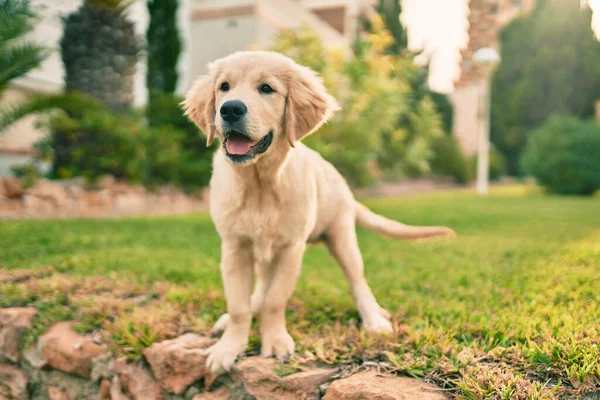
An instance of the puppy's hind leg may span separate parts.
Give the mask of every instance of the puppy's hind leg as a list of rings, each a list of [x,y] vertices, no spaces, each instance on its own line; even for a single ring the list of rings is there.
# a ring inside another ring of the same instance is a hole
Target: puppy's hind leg
[[[327,238],[327,245],[331,253],[341,266],[351,287],[351,292],[360,315],[364,329],[371,332],[382,333],[389,333],[393,331],[392,325],[389,319],[389,313],[380,307],[370,289],[364,275],[364,265],[358,244],[355,229],[355,220],[354,215],[349,215],[341,218],[333,224],[326,234]]]

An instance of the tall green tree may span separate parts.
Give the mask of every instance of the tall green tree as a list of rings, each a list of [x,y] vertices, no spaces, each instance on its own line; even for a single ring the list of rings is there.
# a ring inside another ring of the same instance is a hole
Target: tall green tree
[[[425,65],[424,67],[417,70],[410,78],[410,85],[412,89],[408,100],[412,104],[408,106],[414,110],[418,107],[420,102],[427,96],[434,104],[436,109],[441,115],[441,120],[444,129],[447,134],[452,133],[453,115],[453,107],[447,95],[437,92],[431,91],[428,85],[429,73],[429,65]],[[392,34],[393,40],[387,51],[391,54],[409,57],[413,59],[419,54],[408,50],[408,33],[406,28],[401,22],[400,17],[402,10],[402,4],[401,0],[378,0],[377,11],[384,23],[386,28]],[[372,27],[370,22],[367,22],[367,28],[371,31]],[[408,120],[401,122],[401,124],[406,125]]]
[[[181,50],[181,42],[177,25],[177,12],[179,0],[147,0],[147,6],[150,17],[150,22],[146,33],[147,45],[147,86],[151,95],[156,92],[169,93],[173,93],[176,88],[178,77],[177,66]]]
[[[65,89],[70,92],[81,92],[96,98],[115,110],[124,110],[132,107],[134,79],[138,57],[142,49],[142,43],[136,34],[133,23],[124,13],[133,0],[85,0],[79,9],[68,15],[63,19],[64,31],[60,44],[62,58],[65,69]]]
[[[394,40],[389,50],[397,54],[401,54],[407,50],[408,44],[408,36],[406,28],[402,24],[400,20],[400,16],[402,12],[401,0],[378,0],[377,10],[384,22],[387,28],[393,36]]]
[[[507,26],[501,34],[502,54],[503,61],[493,80],[492,121],[492,142],[506,157],[509,174],[519,174],[519,158],[527,143],[528,136],[552,114],[570,115],[585,118],[594,115],[594,102],[600,98],[600,44],[596,40],[591,29],[591,11],[581,10],[578,2],[570,0],[539,0],[532,13],[516,20]]]
[[[318,151],[328,160],[355,186],[373,184],[383,173],[388,176],[401,177],[428,172],[432,153],[430,149],[431,138],[443,135],[438,115],[432,102],[426,97],[415,106],[408,100],[411,92],[410,80],[419,68],[414,64],[412,57],[390,54],[389,48],[394,42],[392,35],[386,28],[381,18],[376,17],[371,22],[371,34],[354,42],[354,57],[348,58],[325,47],[316,33],[307,28],[296,31],[284,31],[278,37],[272,49],[287,55],[318,72],[327,88],[341,104],[341,110],[316,133],[305,139],[305,143]],[[399,120],[406,120],[411,130],[399,124]]]
[[[10,81],[23,76],[33,69],[39,66],[41,62],[45,59],[47,53],[41,46],[30,41],[23,41],[23,36],[31,32],[34,28],[35,16],[31,9],[29,0],[0,0],[0,96]]]

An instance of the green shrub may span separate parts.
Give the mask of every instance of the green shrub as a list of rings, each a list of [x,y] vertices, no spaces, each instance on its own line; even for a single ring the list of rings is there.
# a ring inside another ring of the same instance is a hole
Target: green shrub
[[[177,177],[169,181],[190,190],[195,190],[207,186],[210,178],[213,155],[218,146],[216,142],[207,149],[205,136],[199,131],[195,124],[185,117],[179,105],[183,99],[164,93],[154,93],[147,108],[146,113],[149,125],[157,135],[168,137],[180,144],[178,156],[173,153],[172,167],[177,169]],[[165,162],[167,156],[163,153],[160,157]],[[163,151],[157,147],[156,155]],[[162,140],[165,138],[157,140],[156,145]],[[158,177],[162,174],[157,172]]]
[[[80,176],[92,181],[105,174],[110,174],[119,179],[126,179],[132,182],[141,182],[144,175],[145,152],[142,143],[142,127],[137,116],[133,114],[116,114],[100,103],[89,105],[86,98],[83,102],[76,101],[63,108],[63,112],[53,115],[50,122],[51,139],[49,145],[52,152],[52,177],[64,179]]]
[[[430,164],[433,175],[453,177],[456,182],[460,184],[466,184],[471,180],[472,175],[468,159],[463,154],[457,141],[451,136],[444,135],[433,139],[431,143],[431,147],[434,154]]]
[[[44,142],[42,155],[53,162],[50,177],[64,179],[81,175],[91,182],[107,173],[118,178],[152,187],[168,184],[188,190],[197,190],[207,185],[210,177],[210,170],[213,149],[206,149],[201,133],[184,117],[178,106],[179,99],[165,97],[153,104],[152,120],[146,121],[142,115],[132,112],[116,113],[99,102],[82,95],[71,94],[56,103],[61,112],[54,113],[49,120],[50,138]]]
[[[330,93],[339,101],[341,108],[318,132],[305,139],[305,144],[314,149],[335,166],[352,186],[369,186],[382,176],[393,177],[419,176],[429,172],[429,160],[432,154],[429,143],[431,138],[443,134],[442,122],[433,101],[427,96],[422,96],[415,102],[411,93],[411,77],[419,71],[412,57],[388,54],[394,40],[380,18],[374,18],[370,23],[370,34],[357,39],[353,45],[353,57],[348,58],[341,52],[329,49],[323,44],[318,35],[307,27],[298,30],[282,31],[271,49],[286,55],[318,72]]]
[[[549,119],[539,128],[531,134],[527,147],[521,160],[521,166],[524,172],[536,178],[538,182],[552,192],[563,194],[591,195],[600,188],[600,124],[592,120],[586,121],[571,117],[562,117],[554,116]]]
[[[506,175],[507,171],[507,164],[504,155],[495,148],[491,148],[489,158],[489,179],[492,181],[496,181]]]
[[[488,172],[490,181],[497,181],[501,178],[507,174],[506,160],[503,154],[496,149],[491,146],[489,156],[489,168]],[[477,156],[476,156],[469,159],[469,164],[470,172],[472,179],[475,179],[477,175]]]

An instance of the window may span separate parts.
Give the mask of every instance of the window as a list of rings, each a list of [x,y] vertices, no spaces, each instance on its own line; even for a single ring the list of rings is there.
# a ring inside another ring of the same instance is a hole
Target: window
[[[314,9],[313,12],[325,22],[340,33],[344,34],[345,30],[345,23],[346,11],[345,7],[341,6],[342,7],[334,7]]]

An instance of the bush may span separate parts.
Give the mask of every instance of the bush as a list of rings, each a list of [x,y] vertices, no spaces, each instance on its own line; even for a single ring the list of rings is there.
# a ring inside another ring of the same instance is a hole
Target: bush
[[[578,195],[591,195],[600,188],[600,125],[594,120],[585,121],[572,117],[563,117],[553,116],[539,128],[532,133],[527,147],[521,160],[521,166],[524,172],[536,178],[538,182],[552,192],[563,194]]]
[[[505,156],[495,148],[491,148],[489,158],[489,179],[492,181],[496,181],[506,175],[507,171],[507,165]]]
[[[467,184],[472,178],[472,173],[468,159],[463,154],[457,141],[451,136],[444,135],[436,138],[431,142],[431,147],[434,154],[430,164],[432,173],[439,176],[446,176],[453,177],[456,182],[460,184]]]
[[[497,181],[501,178],[507,174],[507,165],[505,156],[495,148],[491,147],[489,155],[489,164],[488,177],[490,181]],[[469,160],[469,164],[471,179],[475,179],[477,175],[477,155]]]
[[[55,113],[50,119],[49,126],[51,133],[50,138],[44,142],[43,155],[52,161],[52,169],[50,177],[64,179],[81,175],[91,182],[107,173],[130,182],[138,182],[150,187],[169,184],[188,190],[198,190],[209,183],[212,153],[213,149],[206,149],[204,140],[196,128],[186,120],[178,106],[179,101],[174,98],[164,98],[159,102],[154,102],[153,117],[147,124],[142,115],[131,112],[123,113],[116,113],[100,103],[85,96],[71,94],[66,96],[64,101],[59,102],[62,112]]]
[[[52,167],[51,176],[55,178],[64,179],[80,176],[92,181],[105,174],[110,174],[119,179],[126,179],[133,182],[141,182],[144,175],[144,168],[145,156],[142,141],[142,127],[137,116],[132,113],[122,114],[116,114],[101,103],[83,97],[75,98],[50,119],[49,124],[51,135],[48,145],[52,160]]]
[[[326,48],[317,34],[306,27],[299,30],[281,32],[271,49],[287,55],[299,63],[310,67],[319,73],[329,91],[340,102],[341,110],[316,133],[305,140],[305,144],[314,149],[335,166],[353,186],[366,186],[374,183],[382,174],[388,177],[418,176],[429,172],[429,160],[432,154],[429,144],[431,138],[443,134],[442,122],[433,101],[426,95],[415,102],[411,101],[411,79],[419,70],[412,57],[388,54],[394,39],[379,17],[371,20],[371,33],[356,40],[353,47],[353,57],[348,58],[342,53]]]
[[[212,157],[218,145],[216,141],[210,148],[206,147],[206,138],[198,129],[183,113],[179,105],[183,99],[164,93],[154,93],[149,103],[146,113],[149,125],[155,133],[155,137],[162,136],[169,137],[181,146],[177,155],[173,154],[172,167],[177,169],[176,179],[173,174],[171,178],[163,177],[167,182],[174,183],[189,190],[196,190],[208,185],[210,178],[212,163]],[[165,161],[167,156],[159,154],[164,150],[157,146],[155,154]],[[162,172],[156,171],[155,176],[161,176]],[[165,139],[155,141],[155,146],[159,145],[160,141]]]

